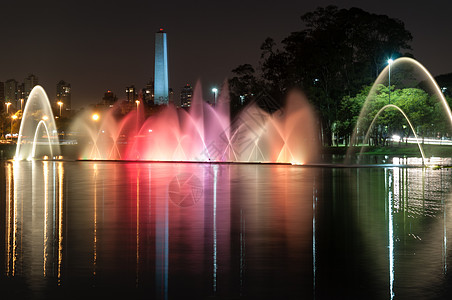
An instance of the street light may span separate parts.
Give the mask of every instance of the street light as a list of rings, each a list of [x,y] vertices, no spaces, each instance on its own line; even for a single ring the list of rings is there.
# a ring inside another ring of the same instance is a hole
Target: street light
[[[391,74],[391,66],[393,62],[393,60],[392,59],[388,59],[389,73],[388,77],[389,89],[389,104],[391,104],[391,81],[390,83],[391,76],[390,78]]]
[[[138,109],[138,107],[140,103],[140,100],[136,100],[135,102],[137,106],[137,111]]]
[[[214,105],[216,105],[216,94],[218,90],[216,89],[218,88],[212,88],[212,90],[214,98]]]
[[[63,103],[62,101],[58,101],[57,103],[59,106],[60,114],[59,114],[61,118],[62,114],[62,111],[61,111]]]
[[[92,119],[95,121],[98,121],[99,119],[99,115],[96,113],[92,115]]]
[[[9,109],[10,104],[11,106],[11,102],[6,102],[5,104],[7,108],[6,114],[7,113],[8,115]]]

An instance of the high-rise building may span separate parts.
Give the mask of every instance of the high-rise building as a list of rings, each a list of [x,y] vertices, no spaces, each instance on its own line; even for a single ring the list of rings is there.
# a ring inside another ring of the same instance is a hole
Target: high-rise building
[[[167,52],[167,37],[165,32],[161,28],[155,35],[155,55],[154,78],[154,104],[159,105],[168,105],[169,99],[168,67]]]
[[[4,82],[0,82],[0,104],[4,103],[5,97],[5,88],[4,90],[5,85]]]
[[[153,105],[154,103],[154,83],[155,82],[151,81],[150,82],[146,84],[146,87],[142,89],[142,93],[143,99],[144,102],[149,105]]]
[[[14,103],[13,105],[15,105],[17,100],[18,100],[18,83],[17,81],[13,79],[10,79],[5,82],[4,88],[5,102]]]
[[[61,104],[65,110],[71,110],[71,84],[66,82],[62,80],[57,83],[56,88],[56,92],[55,107],[59,107],[60,104],[57,103],[61,102],[63,104]]]
[[[114,104],[118,99],[115,94],[111,91],[107,91],[102,99],[102,105],[103,105],[107,106],[112,107]]]
[[[27,97],[26,98],[25,88],[25,84],[23,83],[17,85],[16,94],[16,104],[17,109],[23,110],[24,108],[25,101]]]
[[[127,101],[130,102],[136,102],[134,101],[138,100],[138,96],[137,91],[134,85],[130,85],[132,86],[126,87],[126,93]]]
[[[38,77],[32,74],[31,74],[26,78],[24,80],[24,86],[25,100],[27,100],[30,93],[34,86],[38,85]]]
[[[190,84],[186,84],[181,90],[180,97],[180,106],[183,107],[190,107],[191,105],[192,98],[193,94],[193,89],[191,85]]]

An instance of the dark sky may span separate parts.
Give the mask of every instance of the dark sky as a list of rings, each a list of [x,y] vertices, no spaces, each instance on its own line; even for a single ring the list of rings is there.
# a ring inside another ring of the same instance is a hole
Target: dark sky
[[[132,84],[141,89],[153,77],[154,53],[154,33],[163,27],[168,35],[170,87],[174,89],[177,97],[182,86],[187,83],[194,85],[199,79],[206,94],[214,85],[219,86],[230,75],[233,68],[244,63],[257,64],[260,54],[259,46],[269,36],[279,41],[291,32],[302,29],[301,15],[318,7],[333,4],[341,8],[358,7],[370,12],[401,19],[414,37],[412,44],[414,56],[435,75],[452,72],[452,60],[450,56],[452,44],[452,27],[448,21],[452,12],[452,4],[434,0],[418,4],[414,1],[289,1],[285,0],[273,1],[195,1],[187,2],[139,0],[117,1],[92,0],[12,1],[2,1],[0,8],[1,47],[0,54],[0,82],[12,78],[21,82],[30,73],[37,75],[40,83],[46,90],[51,99],[55,97],[55,87],[57,82],[62,79],[72,84],[73,107],[79,108],[90,103],[99,102],[106,90],[112,90],[120,99],[125,97],[125,87]]]

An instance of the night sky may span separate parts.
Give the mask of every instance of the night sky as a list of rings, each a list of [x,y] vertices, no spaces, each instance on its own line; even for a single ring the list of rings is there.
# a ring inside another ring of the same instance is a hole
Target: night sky
[[[423,5],[410,1],[251,1],[208,1],[196,1],[186,2],[130,0],[126,1],[76,1],[72,0],[46,1],[10,1],[1,2],[0,26],[1,30],[0,82],[12,78],[21,82],[31,72],[39,77],[39,82],[46,90],[51,100],[55,97],[56,82],[64,80],[72,84],[72,97],[73,109],[100,101],[105,91],[112,90],[121,99],[125,97],[125,87],[133,84],[140,89],[153,77],[154,56],[154,33],[163,28],[168,34],[169,83],[178,98],[181,87],[187,83],[194,85],[198,79],[202,84],[205,98],[211,97],[210,90],[213,86],[218,86],[231,75],[231,70],[241,64],[250,63],[256,66],[260,56],[260,46],[267,36],[278,42],[291,32],[303,29],[299,16],[318,7],[333,4],[341,8],[358,7],[370,12],[401,19],[414,38],[412,42],[413,54],[434,76],[452,72],[451,48],[452,44],[452,27],[449,20],[452,14],[452,3],[445,4],[439,1],[424,1]]]

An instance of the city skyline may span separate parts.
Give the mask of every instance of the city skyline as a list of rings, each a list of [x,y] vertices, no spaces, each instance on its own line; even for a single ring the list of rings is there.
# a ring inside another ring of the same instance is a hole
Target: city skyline
[[[212,86],[219,87],[231,74],[231,70],[241,64],[250,63],[257,67],[260,54],[259,48],[266,37],[273,37],[278,43],[291,32],[303,29],[300,20],[301,15],[318,7],[332,4],[342,8],[356,6],[372,13],[383,14],[402,20],[414,38],[411,44],[415,58],[428,68],[434,76],[452,72],[452,63],[448,59],[447,49],[452,31],[447,24],[448,4],[434,5],[435,1],[428,6],[418,4],[392,3],[385,1],[377,3],[364,3],[357,1],[318,1],[314,3],[292,3],[284,0],[278,7],[265,2],[256,7],[256,3],[232,2],[218,6],[206,1],[179,7],[170,4],[129,1],[127,6],[134,16],[132,23],[124,21],[125,12],[121,5],[100,1],[87,6],[84,2],[66,2],[48,1],[43,3],[25,2],[4,4],[6,15],[0,22],[0,26],[6,29],[3,39],[2,55],[0,59],[0,81],[24,78],[31,73],[39,77],[41,85],[52,94],[55,84],[62,79],[72,83],[72,106],[76,109],[86,105],[100,102],[106,91],[111,90],[121,99],[125,99],[124,88],[131,85],[142,88],[153,78],[154,62],[154,33],[161,27],[169,34],[168,45],[169,82],[177,97],[187,82],[195,87],[199,80],[203,88],[204,99],[210,99]]]

